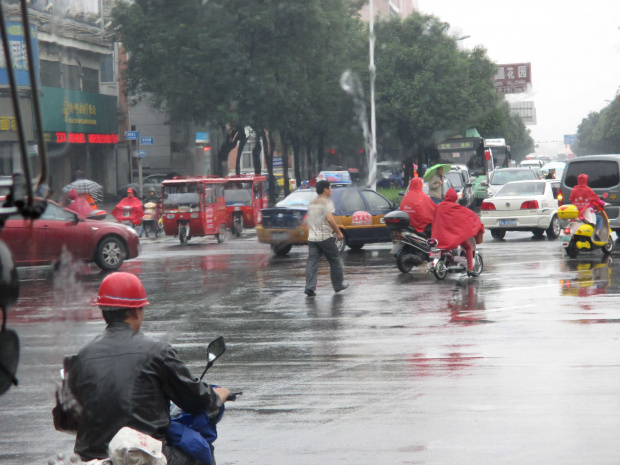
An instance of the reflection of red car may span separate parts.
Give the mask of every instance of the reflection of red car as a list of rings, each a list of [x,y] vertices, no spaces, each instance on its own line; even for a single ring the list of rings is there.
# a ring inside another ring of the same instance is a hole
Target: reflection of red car
[[[115,223],[85,219],[49,200],[47,207],[41,218],[31,221],[16,215],[10,216],[1,232],[0,238],[7,244],[19,266],[48,264],[59,260],[64,248],[76,259],[96,263],[101,269],[112,270],[118,269],[125,259],[136,258],[139,253],[139,235],[131,228]]]

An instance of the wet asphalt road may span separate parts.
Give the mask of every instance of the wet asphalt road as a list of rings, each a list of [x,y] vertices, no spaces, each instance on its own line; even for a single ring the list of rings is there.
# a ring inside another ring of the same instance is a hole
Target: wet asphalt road
[[[618,464],[620,420],[619,279],[620,254],[613,264],[601,263],[601,252],[570,261],[564,255],[559,241],[533,241],[528,233],[509,233],[504,242],[493,241],[488,233],[480,249],[486,262],[483,277],[465,280],[454,274],[441,283],[419,269],[405,276],[397,270],[388,244],[368,246],[360,253],[344,253],[345,274],[352,287],[338,295],[330,287],[327,265],[321,268],[316,299],[303,295],[306,247],[297,247],[285,258],[276,257],[252,235],[218,244],[212,239],[194,239],[184,248],[171,238],[144,241],[141,256],[122,267],[141,276],[151,300],[143,329],[149,334],[172,342],[197,376],[203,369],[206,344],[219,335],[227,336],[228,350],[207,375],[210,382],[245,392],[240,401],[229,405],[220,427],[215,453],[219,464],[520,464]],[[74,352],[104,329],[98,310],[88,305],[104,275],[93,268],[67,267],[55,275],[49,268],[22,268],[22,298],[9,315],[9,327],[18,331],[21,339],[20,385],[0,398],[0,464],[41,464],[59,452],[72,451],[72,437],[53,430],[51,418],[56,380],[63,356]]]

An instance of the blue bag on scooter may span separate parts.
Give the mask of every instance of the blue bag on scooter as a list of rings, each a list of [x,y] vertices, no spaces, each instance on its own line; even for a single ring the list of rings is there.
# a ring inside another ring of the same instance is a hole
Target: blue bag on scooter
[[[216,424],[222,419],[225,408],[223,404],[216,418],[209,418],[205,412],[194,415],[184,412],[175,405],[171,411],[173,417],[169,428],[166,433],[166,437],[168,444],[179,449],[188,455],[208,465],[212,465],[212,452],[211,445],[217,438],[217,431]]]

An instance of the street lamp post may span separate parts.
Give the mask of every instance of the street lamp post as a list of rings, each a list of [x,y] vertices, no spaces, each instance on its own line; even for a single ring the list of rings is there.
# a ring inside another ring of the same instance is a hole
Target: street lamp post
[[[370,80],[370,93],[371,115],[371,151],[369,155],[369,166],[368,185],[374,190],[376,190],[376,175],[377,171],[376,162],[377,155],[376,136],[376,120],[375,97],[375,74],[374,51],[375,40],[374,27],[374,0],[369,0],[370,32],[369,36],[370,60],[369,68]]]

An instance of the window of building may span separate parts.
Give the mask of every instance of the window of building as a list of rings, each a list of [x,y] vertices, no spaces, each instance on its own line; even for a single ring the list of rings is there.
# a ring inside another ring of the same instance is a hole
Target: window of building
[[[40,78],[41,86],[56,87],[62,87],[62,79],[60,62],[44,60],[40,60],[39,62]]]
[[[70,65],[66,65],[61,65],[62,69],[63,81],[63,88],[70,90],[81,90],[80,81],[80,74],[78,66]]]
[[[96,69],[82,68],[82,90],[86,92],[90,92],[99,93],[99,71]]]
[[[115,82],[114,73],[114,68],[113,55],[104,55],[100,57],[101,83],[106,83]]]

